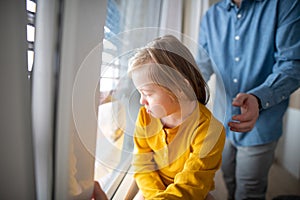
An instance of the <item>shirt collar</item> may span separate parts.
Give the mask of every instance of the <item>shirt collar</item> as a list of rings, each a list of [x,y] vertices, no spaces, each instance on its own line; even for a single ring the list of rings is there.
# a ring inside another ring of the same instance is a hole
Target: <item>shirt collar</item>
[[[225,6],[228,11],[235,5],[232,0],[225,0]],[[263,0],[251,0],[254,1],[259,1],[257,2],[261,1],[265,1]]]

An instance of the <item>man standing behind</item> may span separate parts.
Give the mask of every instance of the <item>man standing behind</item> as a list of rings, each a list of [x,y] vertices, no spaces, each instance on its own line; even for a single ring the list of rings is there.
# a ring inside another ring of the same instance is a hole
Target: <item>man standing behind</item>
[[[267,187],[268,172],[273,161],[275,148],[278,140],[282,134],[282,118],[288,106],[290,94],[300,86],[300,0],[222,0],[210,8],[202,19],[200,28],[199,43],[205,50],[209,57],[215,65],[201,65],[203,52],[199,52],[197,61],[204,77],[207,81],[214,72],[217,76],[217,86],[224,85],[226,100],[216,97],[214,111],[225,109],[225,122],[227,139],[223,153],[222,168],[224,178],[228,191],[228,199],[264,199]],[[217,87],[216,94],[220,94],[222,89]]]

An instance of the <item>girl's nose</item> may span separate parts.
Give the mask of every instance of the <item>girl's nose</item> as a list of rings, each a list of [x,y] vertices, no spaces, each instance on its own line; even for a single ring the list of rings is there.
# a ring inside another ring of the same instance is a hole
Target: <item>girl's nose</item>
[[[143,95],[141,95],[140,100],[140,104],[142,105],[146,105],[147,103],[147,102]]]

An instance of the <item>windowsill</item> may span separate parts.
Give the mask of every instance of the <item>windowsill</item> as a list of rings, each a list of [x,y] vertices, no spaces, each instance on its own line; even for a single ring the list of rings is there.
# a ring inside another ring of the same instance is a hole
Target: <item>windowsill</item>
[[[129,173],[126,173],[126,174],[120,185],[112,199],[113,200],[117,200],[122,199],[127,200],[131,200],[134,198],[138,191],[138,188],[135,181],[133,177],[132,170],[129,170]]]

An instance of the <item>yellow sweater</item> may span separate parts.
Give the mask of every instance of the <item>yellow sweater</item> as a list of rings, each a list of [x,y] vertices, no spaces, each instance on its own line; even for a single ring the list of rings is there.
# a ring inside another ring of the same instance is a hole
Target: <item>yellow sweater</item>
[[[159,119],[153,117],[147,113],[144,107],[141,108],[138,116],[134,138],[135,143],[133,165],[135,173],[134,176],[139,188],[142,192],[145,199],[196,199],[198,200],[205,199],[209,191],[214,189],[214,180],[215,172],[220,168],[222,152],[224,146],[225,136],[224,126],[217,120],[213,116],[209,110],[199,102],[198,105],[191,115],[186,118],[182,124],[174,128],[168,129],[163,127]]]

